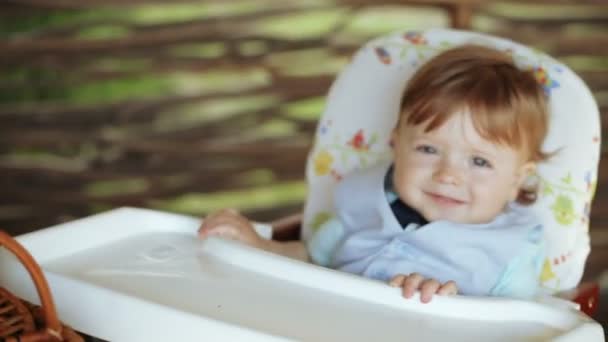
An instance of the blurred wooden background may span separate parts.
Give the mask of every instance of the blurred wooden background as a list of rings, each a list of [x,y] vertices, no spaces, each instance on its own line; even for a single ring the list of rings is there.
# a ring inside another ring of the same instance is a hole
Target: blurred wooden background
[[[451,26],[471,29],[513,39],[545,51],[572,67],[590,86],[599,104],[605,129],[608,115],[608,3],[602,0],[566,1],[539,1],[423,0],[416,1],[328,0],[200,0],[163,2],[147,0],[3,0],[0,9],[0,227],[15,235],[120,206],[138,206],[198,215],[226,206],[238,207],[255,220],[268,220],[301,210],[305,196],[304,163],[329,85],[355,49],[372,37],[395,30]],[[608,165],[602,163],[591,220],[592,251],[585,279],[597,279],[608,266]]]

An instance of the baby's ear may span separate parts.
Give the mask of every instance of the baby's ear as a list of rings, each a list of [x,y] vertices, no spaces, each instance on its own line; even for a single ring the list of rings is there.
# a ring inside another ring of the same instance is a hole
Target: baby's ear
[[[540,179],[536,174],[536,163],[532,162],[527,162],[520,167],[517,177],[517,184],[516,189],[517,189],[513,195],[513,199],[517,199],[517,201],[523,204],[529,204],[533,203],[536,199],[536,194],[538,190],[539,186]]]
[[[520,168],[518,174],[519,180],[518,178],[518,183],[519,187],[524,188],[528,186],[536,186],[536,184],[528,184],[531,182],[536,182],[538,177],[536,175],[536,162],[530,161],[523,164]]]

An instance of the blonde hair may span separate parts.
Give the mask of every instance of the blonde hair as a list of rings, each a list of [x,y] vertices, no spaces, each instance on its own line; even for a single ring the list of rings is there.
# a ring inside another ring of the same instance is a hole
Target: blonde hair
[[[542,161],[549,156],[540,150],[548,130],[548,107],[545,93],[535,78],[532,70],[520,70],[514,63],[510,55],[490,48],[476,45],[464,45],[441,53],[430,60],[417,71],[407,85],[402,100],[398,126],[403,121],[411,125],[426,124],[426,132],[431,131],[440,126],[454,114],[467,109],[480,136],[492,142],[506,145],[526,153],[526,161]]]

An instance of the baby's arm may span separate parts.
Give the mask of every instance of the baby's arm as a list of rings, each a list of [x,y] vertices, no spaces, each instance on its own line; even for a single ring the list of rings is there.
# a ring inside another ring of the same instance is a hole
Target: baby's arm
[[[434,294],[443,295],[454,295],[458,293],[458,289],[456,283],[453,281],[449,281],[443,284],[434,279],[426,278],[416,272],[409,275],[397,275],[390,280],[389,285],[395,287],[401,287],[403,296],[406,298],[411,298],[416,290],[420,290],[420,298],[421,302],[426,303],[430,302]]]
[[[233,209],[225,209],[211,214],[206,217],[199,228],[198,233],[200,239],[205,239],[210,236],[216,236],[242,242],[253,247],[303,261],[308,261],[308,254],[305,246],[302,241],[298,241],[280,242],[271,240],[267,240],[259,236],[253,227],[252,223],[246,218]]]

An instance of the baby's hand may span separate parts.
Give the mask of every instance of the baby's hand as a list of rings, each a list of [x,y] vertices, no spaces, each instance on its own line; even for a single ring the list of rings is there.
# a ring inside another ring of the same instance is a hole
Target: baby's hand
[[[453,281],[449,281],[443,284],[439,283],[437,280],[431,279],[425,279],[422,275],[415,273],[408,275],[397,275],[390,280],[389,285],[395,287],[401,287],[403,296],[406,298],[411,298],[416,290],[420,290],[420,294],[421,302],[426,303],[431,301],[433,294],[444,295],[454,295],[458,293],[458,289],[456,283]]]
[[[233,209],[225,209],[210,214],[206,217],[199,228],[198,233],[200,239],[205,239],[210,236],[216,236],[242,242],[253,247],[264,249],[265,245],[267,241],[260,237],[255,230],[251,222],[246,218]]]

